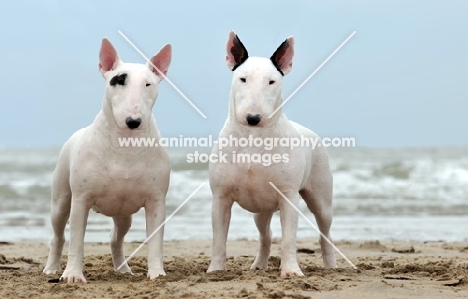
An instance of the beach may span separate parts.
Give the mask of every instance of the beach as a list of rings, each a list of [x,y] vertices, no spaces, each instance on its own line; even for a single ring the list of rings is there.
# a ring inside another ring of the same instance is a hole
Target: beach
[[[390,242],[368,241],[340,241],[334,242],[358,269],[354,269],[337,253],[338,269],[323,269],[320,248],[316,239],[300,239],[297,243],[299,263],[304,273],[305,277],[281,278],[279,274],[279,240],[274,239],[268,270],[249,270],[257,249],[257,242],[244,240],[229,241],[227,246],[228,270],[206,274],[211,252],[211,242],[194,240],[165,242],[164,247],[166,276],[151,280],[147,280],[146,245],[129,262],[134,275],[117,273],[113,270],[109,243],[85,243],[84,269],[87,284],[68,284],[58,281],[59,275],[46,275],[42,273],[48,252],[47,242],[3,242],[0,246],[0,298],[7,298],[386,298],[468,298],[468,242]],[[137,248],[140,242],[125,243],[125,252],[127,256]],[[62,260],[62,270],[66,265],[67,243]]]

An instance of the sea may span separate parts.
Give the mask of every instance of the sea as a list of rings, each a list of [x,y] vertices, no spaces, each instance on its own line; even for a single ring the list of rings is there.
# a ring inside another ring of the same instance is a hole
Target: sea
[[[457,242],[468,242],[468,147],[374,149],[376,148],[330,148],[329,152],[334,181],[334,215],[331,235],[334,240],[365,240],[434,242],[438,241]],[[0,153],[0,241],[49,241],[52,235],[50,219],[50,205],[51,183],[60,148],[37,149],[31,148],[1,148]],[[165,228],[165,240],[208,240],[212,238],[211,219],[211,203],[212,197],[208,181],[208,165],[204,163],[187,163],[187,155],[194,151],[178,148],[174,150],[170,148],[171,168],[171,180],[166,202],[166,212],[169,217],[201,184],[206,183],[168,221]],[[232,216],[228,239],[233,240],[256,240],[258,236],[252,214],[235,204],[232,211]],[[85,238],[85,242],[107,242],[112,225],[112,218],[90,211]],[[144,213],[142,209],[133,216],[132,226],[125,240],[139,242],[146,239]],[[297,238],[317,238],[319,232],[300,216]],[[275,213],[272,222],[273,238],[281,238],[279,213]],[[314,218],[302,201],[299,208],[311,222],[315,224]],[[69,238],[68,225],[65,238]]]

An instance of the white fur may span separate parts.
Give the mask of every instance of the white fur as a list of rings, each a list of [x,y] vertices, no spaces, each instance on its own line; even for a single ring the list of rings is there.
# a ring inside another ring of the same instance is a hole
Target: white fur
[[[303,275],[296,258],[296,234],[298,222],[298,214],[268,182],[273,182],[297,207],[301,196],[315,217],[321,232],[330,239],[329,232],[332,220],[332,188],[333,182],[325,147],[318,147],[313,150],[309,147],[299,147],[292,150],[286,147],[277,147],[269,151],[262,148],[230,146],[222,149],[222,153],[227,155],[227,163],[210,163],[210,184],[213,195],[212,219],[213,233],[213,247],[211,263],[207,271],[226,270],[226,243],[230,220],[232,206],[235,201],[243,208],[255,214],[254,219],[260,235],[260,244],[257,256],[251,268],[266,269],[270,251],[271,239],[270,221],[274,212],[279,209],[282,229],[281,256],[281,276]],[[316,134],[304,127],[288,120],[280,109],[270,120],[268,116],[282,103],[281,90],[282,75],[268,58],[250,57],[233,72],[228,118],[218,137],[222,138],[261,137],[298,137],[319,138]],[[259,163],[230,163],[234,151],[238,153],[259,154],[271,153],[288,154],[289,163],[274,163],[267,167]],[[332,246],[320,237],[324,267],[336,268],[336,262]],[[292,67],[293,40],[291,36],[288,40],[290,47],[284,57],[280,57],[283,63],[280,67],[286,75]],[[228,42],[227,65],[231,70],[236,60],[229,52],[236,34],[231,31]],[[255,126],[249,126],[246,120],[247,114],[260,115],[262,120]],[[220,149],[216,145],[212,153],[218,153]],[[245,84],[240,78],[246,79]],[[269,81],[275,81],[271,86]]]
[[[67,222],[70,217],[70,240],[67,266],[60,279],[69,282],[86,282],[82,269],[83,258],[84,238],[88,214],[91,208],[107,216],[113,217],[114,225],[110,240],[114,269],[120,266],[125,260],[123,249],[124,237],[131,225],[131,215],[138,211],[141,207],[145,208],[147,236],[151,234],[165,219],[165,198],[169,182],[170,165],[166,149],[161,147],[119,147],[118,137],[137,137],[161,138],[151,111],[158,93],[158,84],[164,78],[149,65],[124,63],[120,60],[114,48],[107,39],[103,39],[100,54],[100,70],[106,82],[106,89],[101,110],[91,125],[74,133],[62,148],[53,178],[51,216],[54,232],[47,264],[43,272],[50,275],[59,271],[63,245],[65,240],[64,231]],[[148,278],[152,279],[165,274],[163,267],[163,228],[148,241]],[[170,63],[171,53],[171,45],[167,45],[150,60],[165,74]],[[115,76],[123,73],[128,74],[125,85],[110,86],[109,81]],[[141,118],[141,125],[135,129],[130,129],[126,123],[126,117]],[[126,263],[119,271],[124,273],[132,271]]]

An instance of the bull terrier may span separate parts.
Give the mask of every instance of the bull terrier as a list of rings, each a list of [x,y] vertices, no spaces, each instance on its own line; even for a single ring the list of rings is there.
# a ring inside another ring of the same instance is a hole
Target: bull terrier
[[[169,183],[170,169],[169,159],[166,149],[162,147],[121,147],[118,138],[161,138],[152,113],[152,109],[158,94],[158,85],[164,79],[170,65],[172,53],[170,44],[165,45],[146,65],[122,62],[110,41],[103,38],[99,55],[99,69],[106,82],[105,93],[102,103],[102,108],[91,125],[74,133],[62,148],[53,177],[52,189],[51,220],[54,232],[47,263],[43,273],[53,274],[60,270],[60,261],[65,240],[64,229],[70,217],[70,235],[68,259],[67,265],[60,279],[69,283],[86,283],[83,271],[84,238],[88,215],[91,208],[97,212],[113,218],[114,226],[111,232],[110,241],[114,270],[123,265],[118,271],[122,273],[131,273],[131,269],[125,261],[123,249],[124,237],[130,228],[133,214],[144,206],[145,210],[147,237],[165,220],[165,199]],[[163,266],[163,227],[148,241],[148,278],[152,279],[165,274]]]
[[[268,151],[263,148],[245,147],[233,143],[219,150],[219,143],[214,146],[213,154],[221,152],[226,155],[227,163],[210,162],[209,167],[211,189],[213,194],[212,213],[213,240],[211,262],[207,272],[226,269],[226,244],[230,221],[232,204],[236,201],[242,208],[254,213],[254,220],[259,232],[259,250],[250,269],[266,269],[272,240],[270,225],[273,213],[279,209],[282,230],[281,253],[281,276],[303,276],[296,257],[296,235],[298,223],[298,213],[268,182],[273,183],[294,205],[298,206],[300,198],[304,200],[308,208],[314,215],[320,231],[329,239],[332,220],[332,197],[333,181],[326,149],[320,146],[320,139],[315,133],[304,127],[287,119],[281,109],[273,115],[272,114],[282,103],[282,78],[291,71],[294,51],[294,39],[290,36],[279,46],[270,59],[258,57],[249,57],[247,50],[235,33],[231,31],[228,36],[226,62],[229,69],[233,71],[228,116],[218,138],[232,139],[251,138],[304,137],[319,140],[318,144],[315,148],[302,146],[294,149],[278,146]],[[241,154],[268,154],[268,153],[286,157],[268,166],[250,161],[235,161],[235,156]],[[336,262],[332,245],[320,236],[323,262],[325,268],[336,268]]]

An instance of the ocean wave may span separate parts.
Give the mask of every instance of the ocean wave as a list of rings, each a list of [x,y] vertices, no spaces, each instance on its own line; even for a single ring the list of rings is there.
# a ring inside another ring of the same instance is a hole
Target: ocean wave
[[[428,224],[437,227],[437,223],[428,223],[434,219],[443,219],[449,223],[450,216],[460,221],[468,214],[468,148],[424,149],[372,149],[350,148],[349,149],[329,149],[331,166],[334,177],[334,213],[339,224],[340,219],[346,219],[346,225],[354,221],[356,230],[363,228],[356,224],[363,223],[377,227],[379,223],[371,223],[380,219],[403,219],[404,223],[410,223],[413,216],[419,219],[427,218]],[[0,149],[0,232],[6,227],[30,234],[20,238],[28,238],[33,234],[45,231],[48,239],[51,233],[50,218],[50,196],[52,176],[59,150],[37,150],[33,149],[17,150]],[[177,214],[167,231],[170,238],[178,239],[204,236],[209,238],[211,234],[210,218],[212,196],[208,183],[193,196],[193,197]],[[187,163],[186,157],[187,151],[169,151],[172,169],[170,185],[166,199],[166,212],[168,216],[203,182],[209,182],[208,164],[196,163]],[[88,224],[90,231],[91,240],[107,240],[112,223],[111,218],[91,212]],[[251,214],[236,205],[233,209],[233,226],[253,225]],[[140,239],[145,236],[144,208],[134,216],[133,234],[131,238]],[[385,231],[378,231],[384,235],[391,236],[405,224],[396,223]],[[311,215],[303,202],[300,208],[308,215]],[[247,235],[256,237],[255,226]],[[453,233],[448,239],[464,239]],[[6,232],[0,237],[8,239]],[[203,231],[197,226],[204,226]],[[428,229],[424,234],[431,234]],[[12,232],[11,238],[16,238]]]

